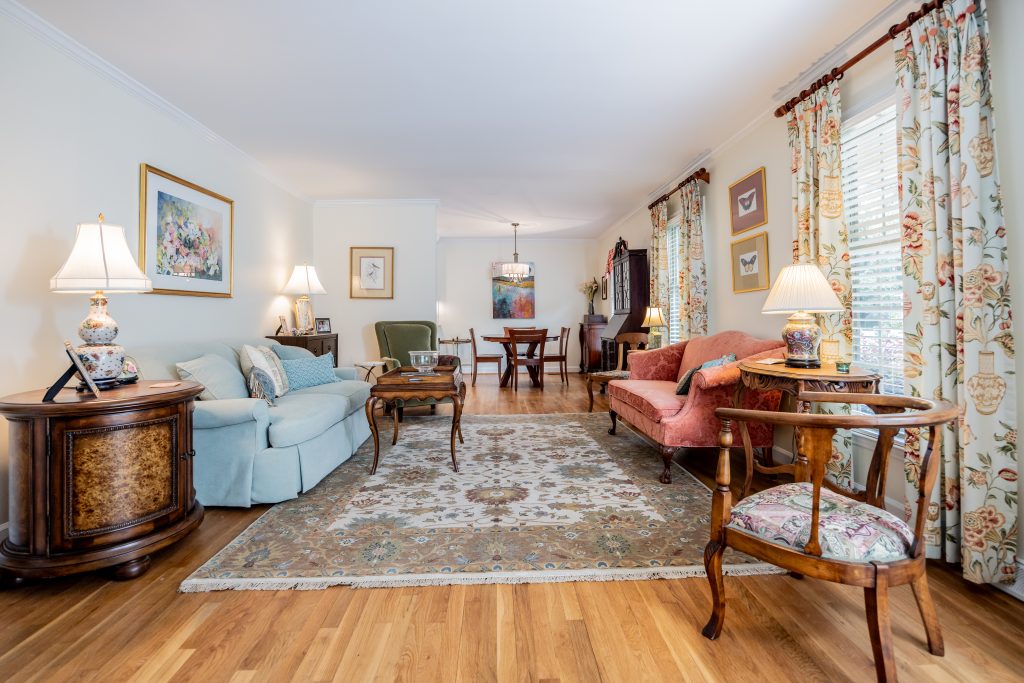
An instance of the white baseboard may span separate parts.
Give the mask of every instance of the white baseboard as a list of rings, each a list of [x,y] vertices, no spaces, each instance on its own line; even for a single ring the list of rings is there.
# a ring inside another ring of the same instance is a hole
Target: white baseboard
[[[993,584],[999,589],[1024,602],[1024,559],[1017,559],[1016,578],[1014,584]]]

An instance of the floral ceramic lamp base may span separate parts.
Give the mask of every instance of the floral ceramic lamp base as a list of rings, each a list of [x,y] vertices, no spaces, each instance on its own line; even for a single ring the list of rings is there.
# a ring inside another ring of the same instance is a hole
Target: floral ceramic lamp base
[[[818,353],[822,335],[813,315],[802,311],[791,314],[782,332],[782,337],[787,346],[785,366],[789,367],[802,368],[821,368],[821,363]]]
[[[314,317],[312,303],[308,296],[304,295],[295,300],[295,309],[296,325],[299,334],[313,334],[315,330],[314,325]]]
[[[80,325],[78,333],[84,344],[77,347],[76,351],[91,378],[100,389],[114,387],[123,370],[125,354],[124,347],[113,342],[118,333],[117,323],[107,313],[107,299],[102,291],[97,291],[90,299],[89,313]]]

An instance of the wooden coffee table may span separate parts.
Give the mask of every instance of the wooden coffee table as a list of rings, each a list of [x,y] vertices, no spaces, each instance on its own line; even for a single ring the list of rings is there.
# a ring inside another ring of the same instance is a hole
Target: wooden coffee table
[[[378,404],[391,404],[394,427],[392,445],[397,444],[399,429],[399,411],[395,403],[400,400],[433,398],[438,401],[450,397],[454,406],[451,433],[451,455],[454,471],[459,472],[456,457],[456,436],[462,444],[461,418],[466,389],[460,368],[453,366],[436,366],[431,374],[421,374],[412,366],[403,366],[381,375],[371,389],[371,394],[364,407],[374,440],[374,456],[370,474],[375,474],[378,465],[380,444],[375,409]]]

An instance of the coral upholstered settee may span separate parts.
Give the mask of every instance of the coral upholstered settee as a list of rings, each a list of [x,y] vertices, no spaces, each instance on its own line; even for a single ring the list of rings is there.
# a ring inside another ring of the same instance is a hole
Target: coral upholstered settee
[[[739,363],[745,360],[784,356],[785,348],[780,341],[759,339],[738,331],[727,331],[715,335],[695,338],[659,349],[631,353],[629,357],[630,379],[611,381],[608,386],[611,426],[610,433],[615,434],[617,419],[621,418],[658,445],[664,462],[664,469],[659,481],[670,483],[672,458],[677,449],[685,447],[717,448],[720,422],[713,412],[719,407],[731,407],[740,377]],[[748,391],[744,392],[743,409],[777,410],[780,399],[780,392]],[[689,370],[730,353],[736,355],[737,361],[721,366],[701,369],[694,374],[688,395],[676,395],[677,384]],[[774,440],[771,425],[750,424],[752,448],[771,448]]]

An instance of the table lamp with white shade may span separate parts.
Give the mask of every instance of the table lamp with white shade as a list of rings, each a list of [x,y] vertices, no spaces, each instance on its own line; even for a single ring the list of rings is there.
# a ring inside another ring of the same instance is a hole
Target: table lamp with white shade
[[[326,291],[318,279],[314,266],[304,264],[300,266],[295,266],[288,282],[283,289],[283,293],[300,295],[295,302],[296,326],[300,334],[312,334],[314,330],[314,317],[312,303],[309,297],[314,294],[326,294]]]
[[[641,326],[649,328],[649,340],[648,349],[656,349],[661,347],[661,328],[667,326],[661,308],[648,306],[645,311],[645,316]]]
[[[785,366],[803,368],[819,368],[821,364],[818,354],[821,338],[821,331],[815,320],[814,313],[827,313],[843,311],[843,305],[818,266],[812,263],[801,263],[785,266],[776,280],[762,309],[764,314],[791,314],[782,332],[782,337],[787,346]]]
[[[124,348],[113,342],[118,333],[118,325],[107,313],[107,293],[147,292],[152,290],[152,282],[139,268],[127,244],[122,226],[104,224],[101,213],[97,224],[79,224],[76,229],[76,239],[70,255],[50,281],[50,290],[59,293],[91,293],[89,315],[80,323],[78,335],[86,343],[76,348],[77,353],[93,381],[102,389],[115,385],[124,365]]]

